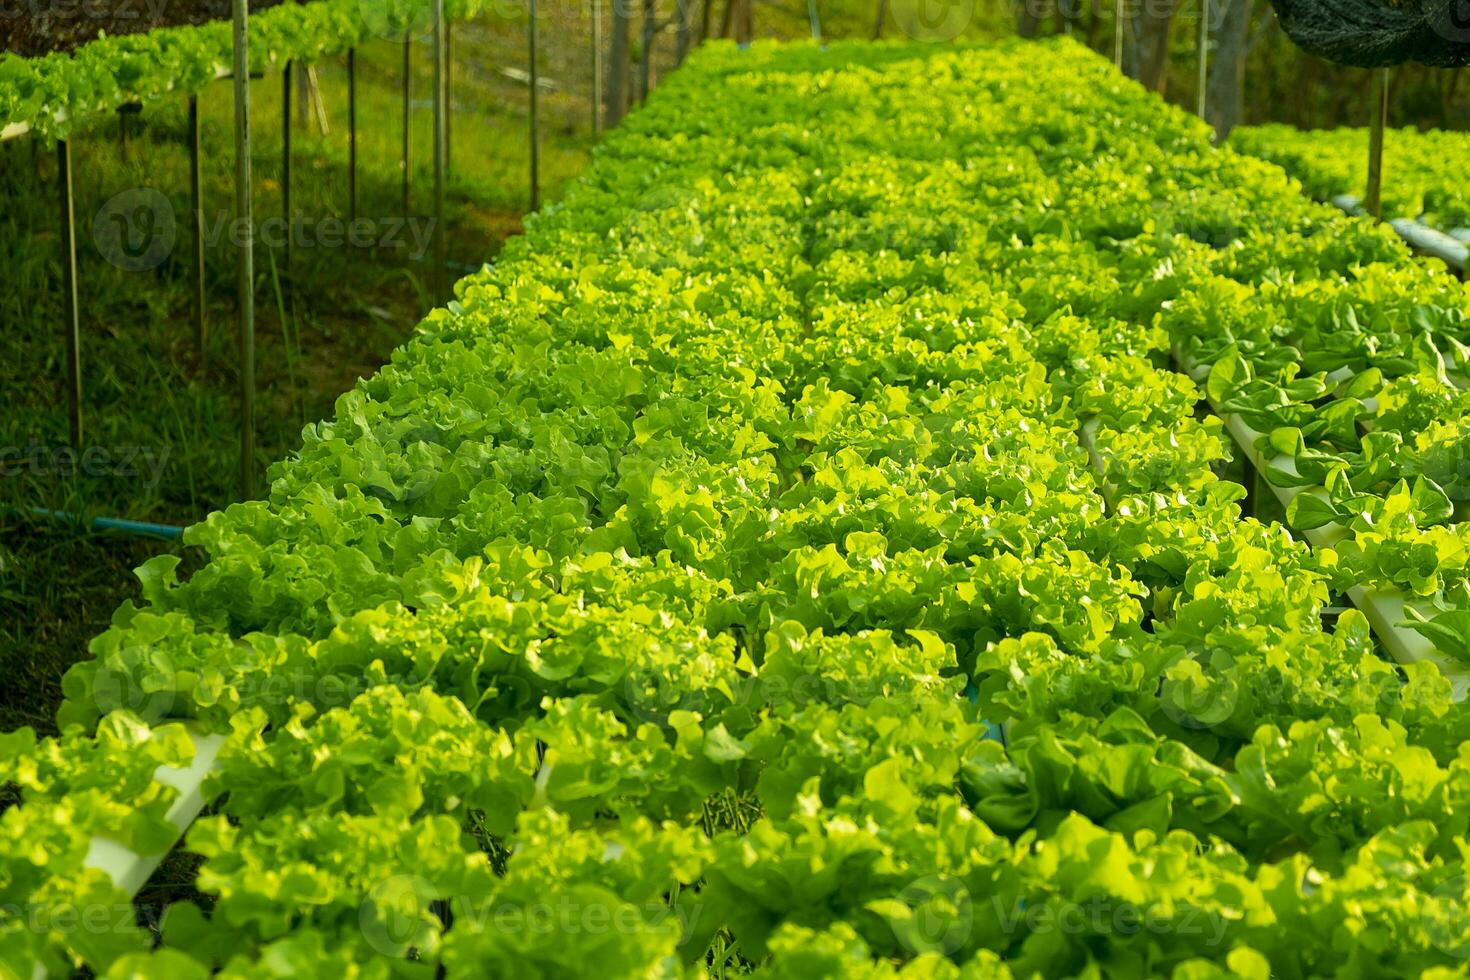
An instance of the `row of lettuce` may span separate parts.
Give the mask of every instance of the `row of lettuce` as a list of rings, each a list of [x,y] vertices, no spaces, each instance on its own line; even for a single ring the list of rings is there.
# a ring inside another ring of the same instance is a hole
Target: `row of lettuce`
[[[198,94],[234,64],[232,22],[224,20],[118,36],[104,36],[73,51],[32,58],[0,53],[0,129],[23,126],[45,137],[63,138],[93,114],[110,111],[134,102],[147,102],[172,94]],[[433,23],[433,1],[429,0],[314,0],[308,3],[285,2],[251,16],[249,61],[254,72],[294,58],[309,61],[340,53],[364,41],[422,36]],[[446,17],[453,19],[472,16],[488,7],[484,0],[445,0]]]
[[[1164,317],[1188,361],[1210,367],[1208,385],[1211,401],[1264,435],[1265,456],[1277,459],[1263,475],[1275,485],[1311,489],[1293,499],[1286,516],[1296,529],[1331,529],[1339,574],[1349,581],[1400,593],[1416,607],[1405,628],[1420,631],[1451,659],[1470,666],[1470,440],[1466,365],[1470,358],[1470,289],[1429,265],[1389,259],[1398,250],[1364,232],[1360,256],[1340,265],[1335,244],[1316,236],[1241,267],[1237,261],[1174,302]],[[1321,275],[1318,271],[1328,261],[1348,275]]]
[[[0,740],[0,772],[20,798],[0,816],[0,960],[17,975],[81,965],[109,976],[681,976],[748,968],[769,977],[1446,976],[1466,973],[1470,715],[1435,668],[1384,661],[1362,616],[1328,610],[1358,558],[1307,549],[1283,527],[1241,516],[1242,488],[1219,478],[1229,440],[1170,356],[1179,346],[1214,364],[1260,354],[1255,379],[1320,370],[1299,333],[1454,338],[1470,303],[1454,283],[1421,270],[1387,231],[1310,204],[1274,166],[1210,148],[1207,132],[1068,40],[970,50],[886,45],[702,50],[600,150],[593,171],[432,316],[380,374],[356,387],[271,476],[270,497],[217,513],[187,536],[208,558],[183,575],[174,558],[144,566],[145,607],[125,607],[67,682],[60,740],[16,732]],[[189,757],[185,726],[231,734],[186,848],[202,858],[192,892],[166,908],[160,946],[86,854],[95,834],[156,854],[172,844],[153,768]],[[1386,388],[1423,372],[1418,338],[1372,376]],[[1259,345],[1220,341],[1237,320],[1262,327]]]
[[[1382,189],[1383,212],[1386,217],[1417,219],[1431,227],[1470,241],[1470,196],[1464,176],[1464,161],[1470,157],[1470,133],[1438,130],[1388,129],[1385,133],[1385,177]],[[1365,197],[1367,184],[1369,133],[1367,129],[1300,130],[1287,125],[1274,124],[1235,129],[1229,144],[1240,152],[1252,154],[1280,165],[1303,183],[1306,190],[1323,201],[1342,196]]]

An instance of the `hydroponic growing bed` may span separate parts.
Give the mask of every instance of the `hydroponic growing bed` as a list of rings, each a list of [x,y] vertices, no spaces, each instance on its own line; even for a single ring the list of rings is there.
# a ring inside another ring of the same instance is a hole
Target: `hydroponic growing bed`
[[[79,965],[113,976],[671,976],[752,971],[767,976],[1401,976],[1464,971],[1469,715],[1459,697],[1466,650],[1465,286],[1416,262],[1390,231],[1309,202],[1276,167],[1209,146],[1208,131],[1066,40],[956,49],[892,45],[702,50],[601,148],[591,174],[422,325],[421,333],[271,472],[269,497],[215,514],[187,535],[209,558],[184,574],[173,557],[144,566],[145,607],[123,609],[68,681],[61,739],[5,736],[0,767],[21,798],[0,816],[0,902],[35,913],[1,919],[0,961],[18,975]],[[193,892],[166,908],[160,948],[134,923],[128,885],[88,856],[106,838],[146,860],[175,845],[178,791],[153,778],[225,734],[183,846],[202,858]],[[1288,525],[1241,514],[1246,491],[1224,465],[1239,450],[1288,498]],[[58,912],[112,908],[93,930]],[[1399,595],[1402,620],[1369,596]]]

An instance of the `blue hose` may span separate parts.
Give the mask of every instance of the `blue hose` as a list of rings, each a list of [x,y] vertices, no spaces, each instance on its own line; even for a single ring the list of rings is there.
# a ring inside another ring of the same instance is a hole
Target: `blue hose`
[[[981,719],[981,723],[986,726],[986,734],[982,737],[987,740],[997,741],[1005,744],[1004,726]],[[966,688],[965,695],[973,704],[978,704],[978,688],[971,682]]]
[[[90,531],[114,531],[139,537],[168,541],[175,541],[182,537],[184,528],[179,526],[102,517],[88,519],[74,513],[37,507],[14,509],[13,513],[85,526]]]

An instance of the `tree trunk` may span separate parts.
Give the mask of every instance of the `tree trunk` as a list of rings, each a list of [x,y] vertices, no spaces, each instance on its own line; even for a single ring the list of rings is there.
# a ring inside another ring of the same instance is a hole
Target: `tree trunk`
[[[1206,90],[1206,120],[1214,127],[1218,141],[1224,141],[1240,120],[1243,103],[1243,88],[1248,35],[1251,22],[1252,0],[1214,0],[1221,19],[1214,27],[1214,47]]]
[[[605,127],[612,128],[618,124],[626,111],[629,75],[630,29],[629,5],[633,0],[612,0],[612,24],[606,70],[607,78],[605,89]]]
[[[1125,46],[1125,72],[1152,91],[1163,94],[1167,85],[1169,35],[1177,0],[1137,0],[1137,11],[1129,18]]]
[[[873,40],[878,40],[882,38],[883,29],[887,11],[887,0],[879,0],[878,4],[874,30],[872,36]]]

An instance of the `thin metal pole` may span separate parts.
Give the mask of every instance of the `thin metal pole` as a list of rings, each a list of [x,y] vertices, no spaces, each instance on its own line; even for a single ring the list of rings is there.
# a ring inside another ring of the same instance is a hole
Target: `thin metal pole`
[[[535,211],[539,206],[539,78],[537,27],[537,0],[529,0],[528,46],[530,83],[530,210]]]
[[[349,163],[349,224],[355,224],[357,218],[358,208],[357,81],[355,48],[349,48],[347,55],[348,87]]]
[[[1113,60],[1116,68],[1121,71],[1123,64],[1124,40],[1124,0],[1115,0],[1114,10],[1115,22],[1114,53]]]
[[[402,215],[406,218],[410,214],[411,155],[411,34],[405,32],[403,46],[402,100],[403,122],[401,157],[402,179]]]
[[[433,40],[434,47],[433,70],[434,92],[433,101],[434,149],[433,165],[434,173],[434,223],[433,230],[435,267],[432,280],[436,304],[447,297],[445,266],[445,241],[443,231],[445,171],[447,150],[447,34],[444,13],[444,0],[434,0],[434,17]]]
[[[79,450],[83,442],[82,389],[80,354],[80,334],[75,233],[75,208],[71,162],[71,149],[68,141],[60,140],[57,144],[58,178],[60,194],[60,205],[64,315],[63,328],[66,347],[69,420],[71,445]]]
[[[190,189],[194,223],[194,276],[195,280],[194,313],[196,340],[201,366],[206,363],[206,346],[207,336],[205,294],[205,222],[202,203],[201,154],[201,137],[197,96],[190,95],[189,100],[188,116],[190,167]]]
[[[282,99],[282,127],[283,137],[281,186],[283,213],[285,221],[286,233],[283,260],[283,266],[288,270],[291,263],[292,213],[291,190],[292,132],[292,79],[294,68],[293,62],[288,59],[283,70]]]
[[[1365,211],[1374,218],[1382,218],[1382,187],[1384,134],[1388,116],[1389,69],[1374,70],[1373,81],[1372,112],[1368,168],[1368,182],[1364,204]]]
[[[603,75],[602,28],[601,0],[591,0],[592,90],[592,132],[595,138],[600,137],[602,129]]]
[[[253,255],[254,237],[251,185],[248,25],[247,0],[233,0],[233,18],[236,184],[237,219],[240,223],[237,287],[239,318],[239,376],[241,409],[240,484],[242,499],[253,499],[255,490],[255,460],[254,406],[255,366]]]
[[[675,15],[676,41],[676,50],[675,55],[676,67],[682,65],[687,55],[690,37],[690,25],[688,4],[693,0],[674,0],[676,8]]]
[[[454,57],[454,44],[453,21],[446,19],[444,23],[445,37],[444,67],[445,103],[444,134],[444,167],[447,174],[451,167],[452,145],[452,88]]]
[[[652,84],[651,74],[652,55],[655,37],[655,0],[643,0],[642,45],[639,62],[639,85],[638,100],[640,104],[645,103]]]
[[[816,0],[808,0],[808,10],[812,39],[819,42],[822,40],[822,30]]]
[[[1200,22],[1198,34],[1198,79],[1197,115],[1204,120],[1206,113],[1206,98],[1208,78],[1209,18],[1210,0],[1200,0]]]

